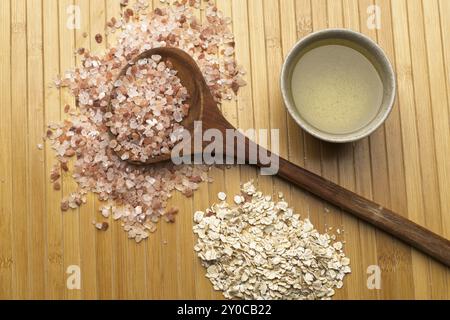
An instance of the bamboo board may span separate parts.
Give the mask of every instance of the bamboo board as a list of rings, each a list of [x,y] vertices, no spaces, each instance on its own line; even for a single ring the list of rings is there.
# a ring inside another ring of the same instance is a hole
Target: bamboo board
[[[255,169],[245,167],[213,171],[215,183],[202,185],[192,200],[175,195],[172,203],[182,210],[175,225],[161,223],[156,234],[140,246],[129,240],[116,222],[105,233],[94,231],[91,221],[99,217],[99,203],[93,195],[81,209],[62,215],[59,208],[60,198],[76,188],[68,175],[64,177],[62,191],[54,192],[48,178],[54,159],[50,149],[38,150],[45,124],[63,118],[63,105],[74,102],[69,93],[48,88],[55,75],[75,65],[74,49],[81,46],[100,51],[105,46],[81,35],[86,31],[91,35],[102,32],[106,20],[119,14],[119,0],[2,0],[0,4],[0,78],[0,299],[216,299],[222,296],[213,290],[193,252],[192,213],[215,201],[218,191],[237,192],[241,181],[257,178],[260,187],[266,192],[283,191],[289,201],[303,217],[309,217],[321,232],[329,226],[345,230],[346,252],[351,257],[353,273],[346,278],[345,285],[336,295],[336,299],[450,299],[450,270],[345,213],[276,178],[259,178]],[[292,161],[398,212],[450,239],[450,160],[449,99],[450,81],[450,0],[216,0],[218,7],[232,18],[239,62],[247,69],[248,86],[241,91],[237,101],[225,103],[221,108],[228,119],[241,128],[280,128],[280,153]],[[343,27],[362,32],[378,42],[385,50],[394,64],[398,75],[398,98],[395,108],[386,125],[369,138],[351,145],[337,146],[319,142],[301,131],[285,112],[278,87],[279,72],[283,59],[296,41],[307,34],[328,27]],[[80,266],[81,290],[69,290],[66,284],[68,266]],[[81,28],[73,31],[67,28],[67,8],[71,5],[80,6]],[[381,268],[381,290],[369,290],[367,268],[375,264]],[[374,4],[380,9],[380,28],[372,28],[371,9]],[[198,10],[198,17],[204,16],[203,10]]]

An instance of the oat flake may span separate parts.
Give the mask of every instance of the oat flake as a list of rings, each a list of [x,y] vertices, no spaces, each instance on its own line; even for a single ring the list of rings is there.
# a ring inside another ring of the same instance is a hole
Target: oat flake
[[[269,300],[274,299],[331,299],[337,289],[342,288],[345,275],[351,272],[350,261],[345,255],[341,241],[333,243],[334,236],[319,233],[308,219],[302,221],[299,215],[294,212],[282,198],[277,202],[257,191],[253,183],[249,182],[243,186],[242,191],[245,201],[236,205],[230,205],[225,202],[213,205],[206,213],[200,212],[194,214],[194,232],[199,238],[194,248],[206,269],[206,277],[209,278],[215,290],[222,291],[226,298],[233,299]]]

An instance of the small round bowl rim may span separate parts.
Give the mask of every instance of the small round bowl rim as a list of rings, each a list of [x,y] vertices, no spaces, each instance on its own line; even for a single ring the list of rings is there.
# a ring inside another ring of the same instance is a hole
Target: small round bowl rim
[[[397,86],[395,73],[391,63],[383,49],[371,39],[363,34],[347,29],[333,28],[314,32],[306,36],[297,42],[291,50],[284,62],[281,73],[281,91],[285,106],[291,116],[300,127],[313,136],[321,140],[333,143],[347,143],[357,141],[369,136],[382,126],[392,112],[395,102],[397,91]],[[306,46],[308,46],[315,41],[323,40],[329,38],[341,38],[346,39],[355,43],[369,51],[378,62],[388,81],[383,82],[384,91],[390,90],[388,98],[380,107],[379,116],[362,128],[354,132],[340,135],[326,132],[318,129],[311,125],[302,118],[291,98],[290,91],[291,82],[289,77],[292,69],[298,61],[298,56]]]

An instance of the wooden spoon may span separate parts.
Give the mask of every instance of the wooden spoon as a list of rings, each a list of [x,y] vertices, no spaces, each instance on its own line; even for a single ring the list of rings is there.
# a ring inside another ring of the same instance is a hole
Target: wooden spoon
[[[450,267],[450,241],[413,222],[394,212],[379,205],[298,166],[280,157],[278,176],[369,223],[425,253],[444,264]],[[154,55],[160,55],[163,61],[170,61],[182,83],[188,90],[190,97],[188,102],[191,108],[189,115],[181,124],[194,136],[194,121],[202,121],[202,130],[219,129],[225,138],[227,129],[236,130],[223,116],[214,100],[199,68],[190,55],[179,49],[173,48],[157,48],[146,51],[134,59],[132,63],[124,68],[117,78],[123,77],[130,65],[143,58],[149,58]],[[234,151],[232,157],[236,160],[240,150],[245,156],[246,164],[250,161],[249,147],[264,150],[246,137],[241,137],[245,143],[240,145],[232,141],[224,141],[225,157],[229,151]],[[146,165],[170,160],[171,155],[150,158],[146,163],[131,162],[136,165]],[[256,166],[265,167],[258,160]]]

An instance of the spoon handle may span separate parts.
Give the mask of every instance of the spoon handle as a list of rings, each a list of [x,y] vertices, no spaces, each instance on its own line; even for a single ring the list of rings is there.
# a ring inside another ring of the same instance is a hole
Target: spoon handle
[[[289,182],[342,209],[367,222],[419,250],[447,266],[450,267],[450,241],[417,224],[398,214],[376,203],[342,187],[290,162],[278,156],[279,164],[279,169],[277,175]],[[271,153],[246,137],[239,133],[242,136],[234,141],[226,141],[224,149],[228,157],[239,159],[239,155],[245,155],[245,163],[255,165],[259,167],[268,167],[260,162],[259,154],[267,154],[269,158]],[[224,132],[228,129],[234,129],[223,117],[219,116],[215,118],[214,125]],[[252,159],[249,150],[256,150],[260,150],[256,159]],[[246,141],[240,144],[235,141]]]
[[[439,261],[450,268],[450,241],[392,211],[379,205],[319,176],[308,171],[280,157],[278,175],[289,182],[298,186],[365,221],[386,232]]]
[[[323,178],[278,156],[279,168],[277,175],[285,180],[346,211],[410,245],[449,267],[450,267],[450,241],[390,210],[376,203]],[[227,158],[242,159],[243,154],[245,158],[245,163],[255,165],[262,168],[268,166],[261,163],[260,154],[271,156],[270,152],[266,150],[240,133],[238,133],[239,138],[224,141],[224,150]],[[236,130],[222,115],[218,109],[212,103],[205,111],[206,127],[219,129],[225,135],[226,130]],[[260,150],[256,158],[249,150]]]

